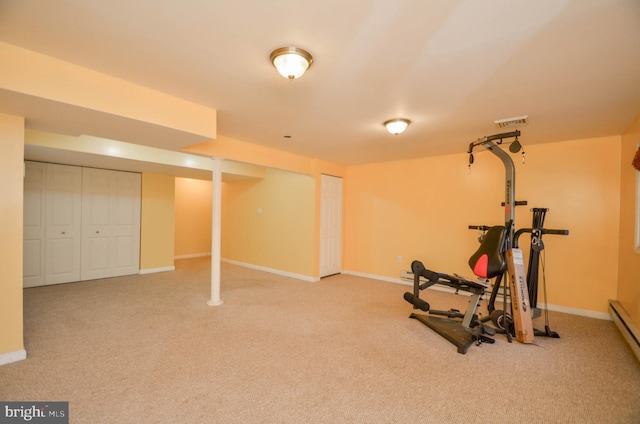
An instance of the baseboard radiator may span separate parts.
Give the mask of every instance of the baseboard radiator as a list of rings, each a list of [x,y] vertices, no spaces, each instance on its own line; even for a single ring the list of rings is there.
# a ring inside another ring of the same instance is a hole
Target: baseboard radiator
[[[632,322],[631,318],[618,301],[611,300],[609,303],[609,311],[614,322],[625,339],[629,344],[633,352],[640,362],[640,328]]]

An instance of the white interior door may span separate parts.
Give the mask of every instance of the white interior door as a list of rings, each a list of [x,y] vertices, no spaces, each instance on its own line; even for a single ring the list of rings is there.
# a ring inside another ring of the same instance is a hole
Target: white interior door
[[[336,274],[341,272],[342,256],[342,196],[343,182],[342,178],[325,175],[321,175],[321,213],[320,236],[320,277]]]
[[[80,281],[81,215],[81,203],[82,169],[78,167],[53,164],[46,164],[45,222],[45,279],[44,284],[56,284],[76,281]]]
[[[25,162],[24,195],[23,222],[23,287],[41,286],[45,284],[45,218],[46,164],[35,162]]]

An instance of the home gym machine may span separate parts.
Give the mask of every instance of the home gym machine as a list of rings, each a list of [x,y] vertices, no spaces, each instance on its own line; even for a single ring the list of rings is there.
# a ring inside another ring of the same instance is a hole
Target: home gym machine
[[[548,208],[532,208],[533,217],[532,228],[521,228],[514,233],[514,247],[519,248],[519,237],[526,232],[531,234],[529,257],[526,279],[532,318],[538,318],[542,312],[537,306],[540,262],[544,247],[542,238],[543,234],[556,235],[568,235],[569,231],[565,229],[548,229],[543,227]],[[504,310],[496,310],[495,303],[502,281],[503,275],[497,275],[488,304],[489,318],[497,328],[500,333],[505,331],[510,342],[514,331],[512,317]],[[543,277],[543,288],[545,307],[544,311],[545,317],[545,330],[534,329],[534,335],[547,337],[560,338],[558,333],[550,330],[548,315],[544,259],[542,263]],[[485,226],[469,226],[470,229],[478,229],[484,232],[489,228]],[[503,294],[503,300],[507,295]]]
[[[541,241],[541,234],[554,234],[558,231],[568,234],[567,230],[547,230],[542,227],[542,222],[535,222],[536,216],[534,211],[534,228],[520,230],[514,233],[515,205],[527,205],[527,202],[515,202],[515,168],[511,158],[500,146],[505,139],[513,139],[509,148],[510,153],[518,153],[522,148],[518,140],[521,131],[514,131],[480,138],[469,145],[469,167],[474,163],[473,149],[477,147],[482,147],[496,155],[501,160],[505,167],[505,225],[492,227],[480,226],[469,226],[482,230],[481,245],[469,260],[469,265],[478,279],[470,280],[455,274],[440,273],[429,270],[419,261],[412,261],[413,283],[413,293],[404,293],[404,299],[413,305],[413,309],[419,309],[429,313],[429,315],[411,313],[410,317],[421,322],[458,347],[458,353],[464,354],[472,344],[493,343],[491,336],[496,335],[496,329],[484,324],[490,319],[478,319],[477,309],[491,278],[495,278],[489,305],[492,323],[505,333],[511,342],[513,318],[505,311],[495,310],[494,304],[507,267],[505,252],[517,248],[517,238],[524,232],[531,232],[538,246],[542,246]],[[458,310],[442,311],[431,310],[428,302],[420,298],[420,292],[436,283],[454,288],[457,294],[460,290],[472,293],[466,312],[462,314]],[[529,268],[530,280],[526,284],[536,284],[535,296],[537,296],[537,263],[537,259],[530,258]],[[528,297],[524,287],[522,304],[522,308],[516,304],[522,314],[524,309],[530,322],[528,307],[532,293]],[[546,335],[552,335],[549,329],[547,318]],[[507,299],[506,280],[503,299]],[[535,275],[531,273],[534,264],[536,268]],[[516,280],[514,273],[511,280]],[[512,287],[517,287],[513,282]],[[513,298],[511,304],[513,310]]]

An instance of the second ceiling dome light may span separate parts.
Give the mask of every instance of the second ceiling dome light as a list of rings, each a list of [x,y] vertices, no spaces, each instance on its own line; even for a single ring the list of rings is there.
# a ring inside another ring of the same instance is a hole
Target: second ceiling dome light
[[[390,134],[397,135],[403,133],[409,125],[411,121],[401,118],[396,118],[386,121],[383,123],[387,130]]]

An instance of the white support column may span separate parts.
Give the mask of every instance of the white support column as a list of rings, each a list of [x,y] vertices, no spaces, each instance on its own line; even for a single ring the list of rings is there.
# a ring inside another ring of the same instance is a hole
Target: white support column
[[[218,306],[224,304],[220,297],[220,272],[221,250],[221,204],[222,198],[221,194],[222,184],[222,158],[213,158],[212,175],[212,235],[211,258],[211,299],[206,303],[211,306]]]

